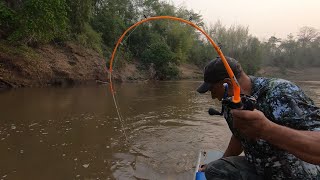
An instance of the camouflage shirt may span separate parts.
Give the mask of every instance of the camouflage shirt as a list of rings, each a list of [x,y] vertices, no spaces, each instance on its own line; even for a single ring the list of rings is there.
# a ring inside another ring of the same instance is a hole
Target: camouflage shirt
[[[268,119],[280,125],[299,130],[320,131],[320,109],[314,105],[313,101],[296,85],[288,81],[281,79],[271,79],[260,77],[250,77],[252,82],[252,93],[251,95],[255,97],[257,101],[256,109],[262,111]],[[288,152],[280,149],[262,139],[256,140],[248,139],[237,130],[233,128],[233,122],[230,109],[226,108],[224,115],[232,132],[241,142],[247,160],[254,165],[258,174],[262,175],[267,179],[320,179],[320,166],[310,164],[301,160]]]

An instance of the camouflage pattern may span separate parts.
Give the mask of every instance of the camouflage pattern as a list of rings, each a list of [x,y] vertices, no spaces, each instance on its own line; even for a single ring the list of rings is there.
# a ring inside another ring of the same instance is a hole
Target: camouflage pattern
[[[252,82],[252,94],[257,100],[257,104],[256,108],[264,113],[267,118],[275,123],[295,129],[300,130],[320,131],[320,109],[314,105],[314,102],[296,85],[288,81],[281,79],[271,79],[260,77],[250,77]],[[303,161],[291,154],[276,147],[262,139],[255,140],[249,139],[242,135],[239,130],[233,128],[233,121],[229,109],[225,106],[226,110],[224,115],[233,134],[240,140],[244,150],[246,160],[250,163],[253,164],[257,173],[267,179],[320,179],[320,167]]]
[[[228,157],[219,159],[208,164],[207,168],[205,172],[206,179],[209,180],[213,179],[216,180],[237,180],[241,179],[246,180],[262,180],[263,178],[262,176],[257,174],[253,165],[247,162],[244,156],[231,156],[233,157]]]

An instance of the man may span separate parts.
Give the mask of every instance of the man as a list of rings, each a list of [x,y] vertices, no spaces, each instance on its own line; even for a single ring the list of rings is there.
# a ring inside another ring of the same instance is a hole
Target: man
[[[320,179],[320,137],[320,109],[314,105],[313,101],[296,85],[288,81],[280,79],[271,79],[260,77],[249,76],[243,71],[239,62],[232,58],[226,57],[226,58],[240,85],[242,94],[253,96],[257,100],[256,109],[252,111],[231,109],[225,106],[224,116],[233,135],[225,152],[222,158],[208,164],[205,169],[205,174],[208,179]],[[220,58],[217,58],[206,66],[204,72],[204,83],[196,90],[200,93],[204,93],[210,91],[213,99],[217,98],[221,101],[223,97],[224,91],[223,83],[229,83],[228,97],[233,95],[231,81]],[[244,151],[245,157],[239,155]]]

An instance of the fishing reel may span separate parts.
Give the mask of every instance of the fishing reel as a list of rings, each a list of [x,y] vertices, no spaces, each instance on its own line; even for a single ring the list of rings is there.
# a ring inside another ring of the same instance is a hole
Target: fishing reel
[[[235,103],[232,101],[232,97],[228,97],[228,84],[226,83],[223,84],[224,88],[224,96],[222,100],[222,105],[221,112],[218,111],[210,107],[208,111],[209,115],[223,115],[224,111],[224,107],[228,107],[231,109],[236,109],[249,110],[253,111],[255,109],[256,103],[256,99],[252,96],[250,96],[242,94],[240,97],[241,97],[241,101],[239,103]]]

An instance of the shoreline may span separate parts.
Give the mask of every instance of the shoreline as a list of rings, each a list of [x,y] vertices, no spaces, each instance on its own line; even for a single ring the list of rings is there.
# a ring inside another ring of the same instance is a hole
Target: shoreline
[[[0,90],[25,87],[63,87],[80,86],[103,85],[109,83],[109,73],[106,67],[106,61],[102,55],[93,50],[82,47],[72,43],[65,43],[61,45],[44,45],[36,48],[24,47],[14,47],[9,45],[4,41],[0,41]],[[257,72],[255,76],[259,76],[281,78],[293,81],[320,81],[320,67],[311,67],[299,69],[286,69],[284,70],[277,67],[264,67]],[[152,71],[142,71],[138,69],[139,63],[133,61],[132,63],[124,62],[121,69],[115,69],[112,75],[114,82],[152,82],[156,82],[161,80],[153,80]],[[180,74],[178,79],[170,80],[165,81],[202,81],[203,75],[203,71],[195,65],[185,63],[178,66]]]

